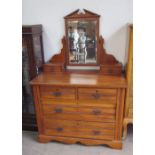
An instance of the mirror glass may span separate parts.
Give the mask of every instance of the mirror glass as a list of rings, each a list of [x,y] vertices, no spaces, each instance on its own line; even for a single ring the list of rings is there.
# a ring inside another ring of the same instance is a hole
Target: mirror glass
[[[72,64],[93,64],[97,63],[97,58],[96,37],[96,21],[88,20],[90,21],[84,20],[86,21],[80,20],[71,20],[67,22],[68,35],[69,59],[69,63]]]

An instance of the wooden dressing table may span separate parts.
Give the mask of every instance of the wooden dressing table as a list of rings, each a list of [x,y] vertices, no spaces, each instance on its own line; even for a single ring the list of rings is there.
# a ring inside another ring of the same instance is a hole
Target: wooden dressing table
[[[53,56],[49,62],[43,66],[44,72],[33,80],[31,82],[33,90],[37,120],[39,134],[38,136],[39,142],[45,143],[51,141],[59,141],[65,143],[71,144],[79,142],[86,145],[99,145],[104,144],[117,149],[122,149],[122,128],[125,91],[127,86],[125,78],[121,74],[122,65],[111,55],[108,55],[103,47],[104,41],[102,37],[99,37],[99,15],[96,14],[84,9],[84,13],[77,10],[65,17],[66,35],[62,40],[63,47],[60,53]],[[74,28],[73,38],[69,38],[70,33]],[[83,69],[77,70],[78,66],[80,68],[89,68],[89,70]],[[82,38],[80,43],[80,37],[85,38],[85,42]],[[90,24],[95,21],[95,26]],[[94,68],[91,71],[90,68]],[[77,35],[78,37],[78,43],[77,40]]]

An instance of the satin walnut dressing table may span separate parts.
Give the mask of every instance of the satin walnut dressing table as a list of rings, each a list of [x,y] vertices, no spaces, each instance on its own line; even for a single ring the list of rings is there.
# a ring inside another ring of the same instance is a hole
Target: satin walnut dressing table
[[[57,141],[70,144],[76,143],[78,142],[87,145],[99,145],[103,144],[118,149],[122,149],[122,128],[125,91],[127,86],[125,78],[121,74],[122,65],[111,55],[107,54],[103,46],[104,42],[103,38],[99,36],[99,15],[96,14],[84,9],[83,13],[77,10],[66,16],[65,19],[66,36],[62,40],[63,46],[60,53],[55,55],[43,66],[44,72],[31,81],[34,97],[38,128],[39,133],[38,138],[39,142],[45,143],[51,141]],[[94,68],[89,70],[85,68]]]

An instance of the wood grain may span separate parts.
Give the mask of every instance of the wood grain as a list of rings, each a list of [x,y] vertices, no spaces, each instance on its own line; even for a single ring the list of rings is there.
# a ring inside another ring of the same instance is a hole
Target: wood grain
[[[129,33],[129,37],[128,54],[128,59],[126,69],[126,77],[128,85],[128,87],[126,90],[125,107],[124,114],[124,121],[123,125],[124,131],[123,136],[125,140],[127,133],[127,126],[130,122],[132,125],[133,121],[133,25],[129,25],[128,27]]]
[[[77,143],[81,143],[87,145],[100,145],[104,144],[117,149],[122,149],[122,129],[123,121],[125,89],[127,88],[127,83],[125,78],[121,74],[122,65],[118,62],[114,56],[107,54],[103,46],[104,44],[104,39],[99,36],[99,16],[85,9],[86,14],[77,14],[78,10],[77,10],[65,17],[65,24],[70,18],[79,19],[77,18],[87,19],[89,18],[97,20],[97,31],[96,29],[97,37],[97,63],[95,65],[100,67],[100,70],[91,72],[87,71],[79,72],[66,70],[66,66],[68,65],[68,50],[67,35],[62,39],[63,47],[60,53],[53,56],[50,60],[44,67],[44,73],[39,75],[38,77],[31,81],[34,92],[35,102],[37,115],[37,119],[39,130],[39,134],[38,138],[39,142],[46,143],[50,141],[58,141],[70,144]]]

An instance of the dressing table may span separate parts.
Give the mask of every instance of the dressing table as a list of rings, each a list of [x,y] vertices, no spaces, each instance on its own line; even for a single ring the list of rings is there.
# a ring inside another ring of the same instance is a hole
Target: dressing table
[[[62,39],[62,44],[63,46],[60,53],[53,56],[43,67],[43,73],[39,75],[31,81],[35,103],[35,107],[38,127],[38,142],[45,143],[52,141],[57,141],[70,144],[77,143],[88,145],[100,145],[104,144],[116,149],[122,149],[122,132],[123,116],[125,92],[127,85],[125,78],[122,75],[122,65],[116,60],[114,56],[107,54],[104,48],[104,39],[99,34],[99,21],[100,17],[99,15],[84,9],[83,11],[77,10],[64,17],[66,34]]]

